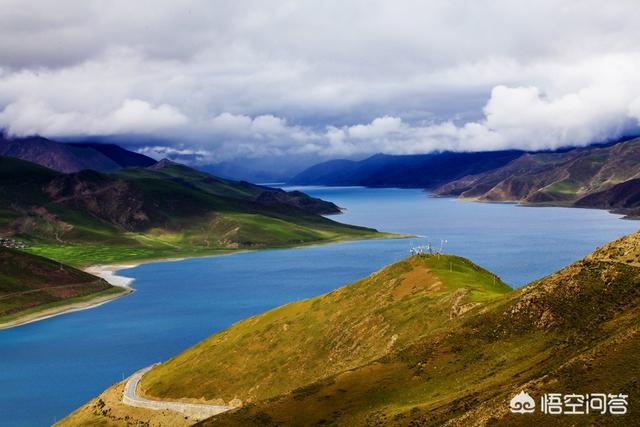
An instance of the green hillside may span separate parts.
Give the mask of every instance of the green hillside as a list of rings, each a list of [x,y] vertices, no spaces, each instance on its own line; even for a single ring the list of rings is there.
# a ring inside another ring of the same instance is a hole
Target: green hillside
[[[635,425],[640,419],[640,407],[630,398],[627,416],[511,414],[507,402],[522,389],[538,399],[544,393],[623,393],[633,397],[639,393],[640,351],[640,232],[607,245],[582,260],[513,292],[490,273],[459,257],[415,256],[390,266],[362,280],[322,296],[290,304],[240,322],[149,371],[143,378],[139,392],[152,399],[227,403],[240,399],[244,406],[203,421],[202,425],[242,426],[287,425],[458,425]],[[137,422],[159,425],[173,415],[122,405],[119,383],[63,421],[62,425],[93,423],[116,425]],[[193,424],[194,420],[171,418],[173,424]]]
[[[321,215],[340,212],[336,205],[296,192],[289,192],[251,184],[220,179],[178,164],[160,162],[150,168],[129,168],[116,173],[106,174],[87,170],[70,174],[63,174],[17,159],[0,157],[0,236],[11,236],[27,243],[30,252],[79,266],[127,260],[210,254],[246,248],[280,247],[312,243],[384,236],[371,229],[341,224]]]
[[[69,305],[102,298],[110,298],[128,291],[112,286],[103,280],[84,272],[55,261],[21,252],[14,249],[0,248],[0,327],[6,326],[19,320],[40,314],[47,311],[51,314],[58,309]]]
[[[640,324],[639,320],[640,272],[638,261],[640,234],[613,244],[554,274],[535,282],[520,290],[498,297],[484,308],[476,309],[457,319],[441,330],[429,331],[408,345],[369,364],[331,376],[302,388],[205,421],[201,425],[308,425],[325,424],[352,425],[489,425],[493,426],[588,425],[635,425],[640,418],[640,406],[630,401],[629,414],[624,416],[554,416],[537,413],[529,415],[513,414],[508,411],[508,401],[522,389],[538,399],[544,393],[623,393],[632,396],[640,391],[636,378],[639,374]]]
[[[244,401],[255,401],[279,395],[339,372],[373,361],[388,353],[390,349],[404,347],[413,341],[418,334],[439,329],[457,314],[511,290],[488,272],[461,258],[449,256],[437,257],[415,257],[393,265],[365,279],[326,295],[287,305],[239,323],[201,343],[148,373],[141,384],[143,391],[149,395],[164,398],[203,397],[207,399],[221,398],[226,401],[238,398]]]

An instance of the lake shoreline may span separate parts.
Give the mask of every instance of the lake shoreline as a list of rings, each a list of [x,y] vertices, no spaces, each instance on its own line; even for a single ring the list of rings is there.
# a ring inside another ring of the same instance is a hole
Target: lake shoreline
[[[533,203],[520,200],[484,200],[477,197],[464,197],[452,195],[445,195],[435,194],[427,190],[423,190],[429,197],[447,199],[464,202],[495,204],[507,204],[522,207],[544,208],[546,207],[561,208],[584,209],[590,210],[605,211],[613,215],[619,216],[619,219],[625,220],[640,221],[640,214],[633,214],[632,209],[616,208],[610,208],[590,206],[578,206],[574,204],[561,203],[545,202]]]
[[[211,335],[239,321],[287,303],[324,294],[367,275],[408,255],[411,246],[448,239],[445,251],[466,257],[482,267],[495,272],[504,281],[517,287],[557,270],[582,257],[600,245],[637,230],[639,224],[620,220],[605,211],[576,209],[517,209],[513,206],[481,203],[460,203],[426,196],[418,190],[355,189],[346,191],[318,189],[312,196],[327,199],[347,208],[340,221],[416,236],[427,236],[424,240],[390,239],[362,240],[339,244],[308,245],[302,250],[275,249],[257,250],[237,257],[186,260],[169,264],[145,264],[135,269],[117,271],[116,275],[137,278],[131,286],[137,290],[131,297],[100,308],[63,316],[48,322],[0,332],[0,345],[3,349],[0,366],[6,386],[0,394],[0,410],[9,419],[22,420],[24,426],[51,424],[53,417],[60,419],[113,384],[142,367],[174,356]],[[141,259],[122,259],[128,254],[120,253],[117,260],[105,259],[86,263],[81,269],[97,264],[137,264]],[[120,401],[121,389],[111,395]],[[173,257],[185,257],[190,255],[175,253]],[[34,396],[38,396],[38,405],[34,406]]]
[[[247,249],[240,249],[193,256],[144,259],[129,263],[125,261],[112,264],[96,264],[85,267],[84,271],[104,280],[115,288],[119,288],[124,291],[108,295],[99,295],[81,302],[70,301],[69,303],[51,308],[44,307],[36,312],[26,314],[8,322],[0,324],[0,330],[9,329],[70,313],[92,309],[133,293],[136,289],[131,286],[135,279],[117,274],[121,270],[137,267],[144,264],[180,261],[190,259],[224,256],[271,249],[280,249],[301,248],[340,243],[345,243],[350,241],[405,238],[411,237],[411,235],[381,232],[379,237],[360,239],[339,239],[334,241],[307,243],[286,248],[275,247],[271,248]]]
[[[49,308],[43,307],[42,310],[30,313],[0,325],[0,330],[9,329],[70,313],[92,309],[133,293],[136,290],[131,286],[135,279],[116,274],[121,270],[138,267],[143,264],[155,262],[170,262],[183,260],[188,258],[168,258],[164,259],[156,259],[133,263],[101,264],[92,265],[82,270],[104,280],[113,287],[111,290],[119,288],[120,292],[115,293],[108,295],[97,295],[94,297],[87,295],[90,299],[81,302],[71,301],[67,304],[63,304],[53,308]],[[218,255],[207,255],[210,256],[220,256]]]
[[[119,292],[108,295],[103,295],[92,297],[89,294],[90,299],[80,302],[75,302],[71,301],[67,304],[65,304],[52,308],[43,308],[36,312],[30,313],[0,325],[0,330],[10,329],[32,323],[59,316],[64,314],[82,311],[97,307],[130,294],[134,291],[132,288],[121,287],[117,286],[116,288],[120,288]]]

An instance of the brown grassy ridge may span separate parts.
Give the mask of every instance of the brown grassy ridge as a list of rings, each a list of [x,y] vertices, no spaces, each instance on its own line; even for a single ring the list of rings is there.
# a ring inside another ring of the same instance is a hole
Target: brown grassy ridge
[[[450,319],[451,311],[467,304],[472,305],[511,289],[498,280],[493,284],[493,275],[462,258],[448,256],[411,258],[384,269],[365,279],[322,296],[286,305],[237,324],[205,341],[148,373],[141,384],[143,391],[151,396],[163,398],[196,398],[253,401],[271,397],[338,372],[372,361],[388,353],[392,348],[405,346],[426,330],[437,330]]]
[[[640,418],[640,406],[631,400],[627,416],[554,416],[537,413],[528,417],[508,412],[508,400],[522,388],[537,397],[546,392],[575,393],[623,393],[633,396],[640,393],[639,314],[640,269],[626,260],[637,259],[640,237],[636,234],[610,244],[571,266],[496,300],[493,304],[456,319],[446,328],[426,334],[411,344],[372,363],[330,377],[301,389],[206,420],[202,425],[450,425],[462,426],[473,425],[634,425]]]
[[[285,425],[396,425],[400,426],[433,425],[635,425],[640,419],[640,406],[632,399],[639,394],[640,363],[640,305],[640,234],[635,234],[606,245],[586,258],[513,292],[489,272],[460,257],[416,256],[394,264],[362,280],[319,297],[293,303],[238,323],[155,368],[142,381],[143,392],[149,397],[163,399],[242,400],[245,406],[203,421],[201,425],[244,426]],[[519,415],[508,412],[508,400],[523,388],[538,400],[543,392],[578,393],[624,393],[631,396],[628,416],[581,416]],[[114,421],[98,410],[95,399],[63,422],[67,425]],[[127,413],[126,407],[115,402],[108,410]],[[150,413],[132,420],[149,423]]]
[[[7,248],[0,248],[0,327],[6,324],[29,314],[36,314],[41,310],[52,309],[74,302],[82,302],[89,298],[110,297],[127,291],[111,286],[105,281],[92,275],[52,260]]]

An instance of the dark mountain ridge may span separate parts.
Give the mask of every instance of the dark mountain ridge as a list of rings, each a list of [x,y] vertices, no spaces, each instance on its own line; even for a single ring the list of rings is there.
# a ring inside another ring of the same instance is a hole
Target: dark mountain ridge
[[[193,216],[202,215],[212,209],[211,200],[206,200],[201,193],[216,197],[216,204],[221,209],[240,209],[240,203],[248,212],[268,210],[290,214],[338,214],[341,210],[333,203],[310,197],[299,191],[287,192],[280,189],[221,179],[170,161],[161,161],[145,169],[137,168],[120,173],[107,174],[91,170],[84,170],[68,174],[58,173],[19,161],[0,157],[0,169],[10,169],[16,171],[21,170],[23,177],[35,184],[26,191],[34,197],[29,201],[35,203],[40,200],[68,206],[84,212],[125,230],[138,230],[161,225],[171,216]],[[4,176],[5,180],[0,180],[0,185],[9,195],[18,193],[20,184],[18,177],[10,173]],[[20,199],[8,196],[7,205],[20,206]]]
[[[640,176],[640,138],[635,137],[596,144],[585,147],[564,147],[559,149],[530,152],[513,150],[509,151],[466,153],[443,152],[424,155],[396,156],[378,154],[361,161],[335,160],[320,163],[307,169],[292,179],[290,184],[309,185],[422,188],[429,190],[436,196],[466,198],[487,201],[584,207],[608,209],[634,217],[640,215],[640,200],[637,196]]]
[[[65,145],[72,148],[89,149],[96,150],[116,163],[120,168],[135,167],[149,167],[156,163],[155,160],[147,156],[127,150],[115,144],[91,143],[79,143],[66,143]]]
[[[9,137],[4,134],[0,134],[0,156],[12,157],[28,161],[60,172],[67,173],[77,172],[81,170],[89,169],[102,172],[113,172],[123,168],[132,167],[147,167],[155,163],[155,160],[143,155],[126,150],[114,144],[86,143],[79,142],[65,144],[46,138],[38,136],[26,137]]]
[[[394,156],[379,154],[361,161],[334,160],[317,164],[293,178],[291,184],[310,185],[423,188],[429,190],[436,196],[466,198],[487,201],[583,207],[607,209],[633,217],[640,215],[640,200],[637,196],[640,176],[640,138],[635,137],[582,147],[533,152],[509,151],[470,153],[455,153],[447,152],[424,155]]]
[[[629,216],[636,217],[640,217],[640,179],[631,179],[622,183],[615,185],[609,189],[587,195],[575,202],[575,206],[580,207],[584,207],[605,209],[623,213]]]
[[[472,174],[443,184],[433,190],[434,195],[477,199],[483,201],[516,202],[530,204],[544,204],[612,209],[632,215],[640,206],[640,200],[637,196],[640,173],[640,137],[614,144],[594,146],[556,152],[527,153],[501,167],[478,174]]]
[[[301,185],[354,186],[379,187],[422,188],[431,188],[446,182],[468,175],[475,174],[498,168],[521,156],[525,152],[517,150],[507,150],[490,152],[465,153],[443,152],[421,155],[395,155],[377,154],[361,161],[343,160],[333,160],[315,165],[297,175],[289,181],[290,184]]]

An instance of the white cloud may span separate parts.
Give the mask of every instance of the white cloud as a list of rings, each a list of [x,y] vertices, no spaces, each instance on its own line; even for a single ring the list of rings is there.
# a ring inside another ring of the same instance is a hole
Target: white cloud
[[[628,111],[628,115],[633,118],[640,122],[640,97],[639,97],[635,99],[629,104]]]
[[[201,132],[205,132],[219,140],[253,140],[262,142],[269,141],[272,146],[280,143],[285,145],[289,144],[293,141],[302,141],[319,138],[313,131],[300,126],[292,126],[288,124],[286,119],[272,115],[261,115],[254,117],[243,115],[236,115],[225,112],[204,123]]]
[[[387,136],[400,131],[403,125],[402,120],[397,117],[384,116],[374,119],[371,123],[364,125],[360,124],[348,127],[348,133],[350,137],[361,139],[379,138]]]
[[[438,150],[471,151],[496,150],[514,148],[529,150],[553,149],[565,146],[580,146],[616,138],[633,129],[637,129],[640,118],[640,99],[636,84],[628,81],[625,85],[601,84],[583,88],[576,92],[563,94],[555,98],[545,97],[537,87],[512,87],[498,86],[493,89],[490,98],[484,108],[484,119],[457,125],[450,121],[413,125],[403,122],[400,118],[387,116],[375,119],[371,123],[339,128],[330,126],[325,133],[326,143],[324,151],[330,154],[352,155],[378,151],[389,153],[408,154],[423,153]]]
[[[213,130],[221,133],[238,134],[245,134],[250,130],[253,120],[249,117],[245,115],[236,115],[226,112],[211,119],[210,125]]]
[[[165,103],[155,107],[147,102],[139,100],[126,99],[120,107],[110,115],[106,119],[108,129],[100,133],[151,132],[186,124],[188,123],[188,119],[175,108]]]
[[[54,8],[44,8],[39,1],[0,0],[0,125],[17,134],[40,133],[48,136],[143,133],[167,136],[183,149],[203,150],[221,157],[315,152],[324,155],[359,155],[376,152],[413,153],[447,149],[468,150],[511,148],[552,148],[568,144],[581,145],[613,137],[637,125],[640,118],[640,25],[640,9],[635,1],[617,1],[604,7],[597,1],[544,0],[524,3],[510,0],[448,1],[345,1],[305,2],[251,0],[237,1],[87,1],[81,3],[59,0]]]
[[[214,153],[203,149],[197,149],[180,147],[162,146],[145,146],[136,150],[138,153],[146,155],[158,160],[166,158],[185,164],[203,164],[214,163],[219,160]]]
[[[581,89],[577,92],[550,99],[543,96],[538,88],[532,87],[507,88],[501,85],[493,89],[491,98],[485,108],[486,119],[485,126],[503,136],[507,144],[516,145],[529,148],[553,148],[564,145],[582,145],[618,136],[630,123],[627,113],[630,100],[628,95],[611,86],[603,87],[592,86]]]
[[[22,100],[9,104],[0,114],[0,126],[6,129],[10,134],[21,135],[43,134],[52,136],[80,134],[89,135],[106,135],[124,133],[151,133],[169,129],[186,124],[189,120],[175,108],[166,104],[154,106],[145,101],[126,98],[118,108],[105,114],[99,114],[76,111],[57,111],[42,101],[34,100]]]

